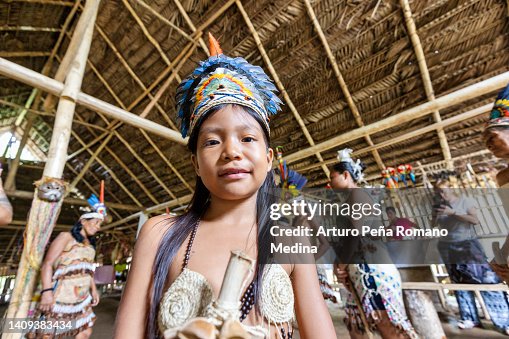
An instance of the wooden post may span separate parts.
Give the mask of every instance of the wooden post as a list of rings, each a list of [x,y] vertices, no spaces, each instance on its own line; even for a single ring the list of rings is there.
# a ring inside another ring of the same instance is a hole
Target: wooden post
[[[417,31],[408,0],[399,0],[404,16],[408,33],[414,49],[418,63],[426,94],[428,100],[434,100],[435,97],[429,72],[421,43]],[[443,128],[438,128],[437,131],[443,154],[447,164],[447,168],[451,171],[453,168],[453,164],[451,158],[451,154],[446,135]],[[438,110],[433,110],[433,116],[435,123],[441,123],[441,117]]]
[[[350,92],[341,72],[323,31],[309,0],[304,0],[308,13],[318,34],[326,52],[330,63],[331,64],[340,88],[344,96],[357,124],[359,127],[364,126],[363,120]],[[384,164],[378,151],[375,148],[372,152],[373,157],[378,165],[380,170],[384,170],[386,166]],[[370,136],[371,135],[365,135],[364,138],[369,146],[375,146]]]
[[[26,229],[25,242],[22,257],[18,268],[14,290],[7,312],[7,318],[26,318],[36,283],[37,274],[44,255],[44,251],[57,219],[63,201],[63,197],[56,201],[51,202],[42,200],[37,196],[38,188],[35,194]],[[87,0],[86,7],[94,13],[90,17],[83,39],[79,44],[79,48],[66,80],[58,106],[49,152],[43,175],[43,181],[51,181],[65,188],[61,180],[66,160],[68,145],[76,100],[80,90],[93,33],[94,24],[100,0]],[[6,335],[7,338],[21,338],[21,333]]]

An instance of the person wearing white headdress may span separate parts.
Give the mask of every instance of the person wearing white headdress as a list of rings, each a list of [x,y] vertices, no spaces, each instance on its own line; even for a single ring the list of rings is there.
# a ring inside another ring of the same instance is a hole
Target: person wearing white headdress
[[[394,264],[374,264],[365,259],[360,263],[351,263],[359,261],[351,258],[345,260],[339,257],[349,257],[351,253],[344,253],[350,250],[341,245],[342,248],[337,248],[338,261],[345,264],[336,264],[334,272],[340,282],[344,284],[350,292],[347,299],[345,310],[347,314],[345,321],[349,330],[351,338],[361,338],[365,336],[366,329],[361,317],[361,311],[365,315],[369,326],[377,329],[383,338],[419,338],[406,315],[403,300],[400,275]],[[330,177],[332,189],[349,190],[347,201],[350,205],[357,203],[373,203],[373,199],[364,189],[360,189],[358,184],[363,181],[363,173],[365,166],[360,160],[354,161],[351,157],[352,150],[347,148],[338,152],[338,163],[333,166]],[[363,239],[348,239],[358,241],[349,241],[351,252],[364,251]],[[353,228],[359,228],[363,225],[357,220],[348,218],[337,224],[348,224]],[[357,294],[362,305],[362,310],[357,306],[353,293]],[[385,254],[377,248],[377,257]],[[377,262],[385,261],[390,263],[390,259],[385,260],[378,258]],[[370,253],[362,253],[363,258]]]
[[[82,215],[78,221],[69,232],[61,232],[51,244],[47,252],[41,268],[41,276],[42,286],[39,310],[47,321],[60,321],[64,320],[72,324],[72,328],[66,328],[54,334],[68,336],[74,336],[79,339],[89,338],[92,333],[92,329],[96,316],[91,308],[99,304],[99,295],[94,280],[95,240],[94,236],[100,229],[101,224],[104,220],[104,215],[96,212],[89,212]]]

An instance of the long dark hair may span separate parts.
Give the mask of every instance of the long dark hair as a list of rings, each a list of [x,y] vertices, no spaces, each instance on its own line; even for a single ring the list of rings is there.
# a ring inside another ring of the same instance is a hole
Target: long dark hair
[[[168,273],[178,251],[197,223],[202,215],[209,208],[210,192],[199,177],[197,177],[195,191],[187,211],[183,215],[161,221],[164,224],[172,223],[161,239],[152,270],[153,278],[151,286],[149,308],[144,336],[151,339],[160,338],[161,334],[158,327],[158,320],[159,306],[167,283]],[[269,171],[257,194],[256,205],[258,232],[258,244],[257,267],[254,279],[255,285],[255,310],[260,313],[258,304],[263,270],[265,265],[269,260],[270,243],[272,239],[269,231],[270,221],[270,205],[276,202],[276,198],[274,194],[275,184],[272,171]],[[189,139],[188,148],[192,153],[196,155],[198,133],[204,121],[214,113],[225,107],[227,105],[220,105],[211,109],[205,117],[197,123]],[[269,133],[265,128],[258,114],[249,108],[241,106],[244,111],[255,119],[260,125],[264,133],[265,142],[268,148],[270,140]]]
[[[80,233],[83,227],[81,220],[78,220],[73,226],[70,232],[71,234],[77,242],[81,243],[85,240],[84,236]],[[95,250],[96,246],[96,241],[95,236],[88,236],[87,234],[87,238],[89,242],[94,248]],[[84,219],[87,220],[91,220],[89,219]]]
[[[355,171],[353,167],[351,162],[343,161],[333,165],[333,171],[337,172],[341,174],[345,172],[345,171],[349,172],[354,182],[358,182],[360,180],[362,172],[366,169],[366,165],[362,162],[360,164],[362,168],[360,171]]]

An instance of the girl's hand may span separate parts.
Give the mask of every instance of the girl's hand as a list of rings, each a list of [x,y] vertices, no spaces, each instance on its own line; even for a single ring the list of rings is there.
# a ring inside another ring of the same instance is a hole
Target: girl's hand
[[[41,296],[41,300],[39,306],[39,310],[43,312],[50,312],[52,308],[53,302],[54,304],[54,296],[52,291],[45,291]]]
[[[97,290],[93,290],[91,294],[92,296],[92,301],[91,306],[93,307],[97,306],[100,300],[99,294],[98,294]]]

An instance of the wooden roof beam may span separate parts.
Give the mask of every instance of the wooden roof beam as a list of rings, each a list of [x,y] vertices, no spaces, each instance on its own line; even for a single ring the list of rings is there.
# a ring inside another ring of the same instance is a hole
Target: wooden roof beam
[[[185,145],[188,141],[183,139],[179,133],[166,127],[122,109],[85,93],[79,92],[77,95],[77,103],[82,105],[95,112],[98,112],[136,127],[144,129],[149,132],[159,135],[166,139]],[[0,58],[0,74],[40,89],[52,94],[59,96],[63,89],[63,84],[55,80],[5,59]]]
[[[418,63],[426,95],[428,100],[434,100],[435,98],[431,80],[424,53],[412,14],[408,0],[399,0],[404,15],[408,36],[410,37]],[[444,158],[448,164],[447,168],[451,170],[453,169],[453,164],[451,158],[451,154],[446,135],[443,128],[438,128],[437,131]],[[440,123],[442,120],[439,111],[435,110],[432,115],[435,123]]]
[[[490,103],[466,112],[459,114],[455,116],[413,131],[402,135],[391,138],[387,140],[365,148],[354,151],[355,156],[371,151],[375,149],[379,149],[393,145],[429,132],[444,128],[475,117],[490,111],[493,105]],[[295,166],[295,170],[300,171],[304,171],[318,167],[321,164],[313,164],[301,167]],[[325,165],[329,165],[337,162],[336,158],[322,162]]]
[[[12,26],[2,25],[4,26],[0,26],[0,32],[3,31],[15,31],[36,32],[52,32],[50,33],[57,32],[61,32],[61,28],[42,27],[22,26]]]
[[[50,52],[42,51],[10,51],[12,52],[6,51],[0,51],[0,57],[5,58],[13,58],[34,57],[47,57],[51,55],[51,53]]]
[[[30,191],[23,191],[17,190],[13,191],[10,190],[6,191],[6,195],[11,198],[16,198],[20,199],[29,200],[33,199],[34,192]],[[120,203],[106,202],[107,207],[121,210],[132,211],[140,211],[141,209],[137,206],[125,204]],[[78,198],[66,197],[63,201],[64,204],[74,205],[81,206],[89,206],[87,200]]]
[[[10,3],[30,3],[37,4],[50,5],[61,6],[72,7],[75,3],[71,1],[55,0],[5,0],[5,2]]]
[[[332,67],[340,88],[344,96],[358,126],[360,127],[365,126],[356,104],[355,103],[336,61],[326,37],[311,5],[310,0],[304,0],[308,14],[312,22],[325,50],[330,63]],[[375,149],[371,152],[380,170],[384,170],[385,166],[378,151]],[[374,144],[369,134],[363,137],[370,147],[374,145]]]
[[[327,140],[316,145],[290,154],[285,157],[287,162],[291,163],[310,156],[317,151],[325,151],[343,144],[349,141],[360,138],[367,134],[373,134],[393,127],[397,125],[401,125],[432,113],[433,111],[443,109],[480,96],[490,93],[506,86],[509,81],[509,72],[505,72],[496,76],[465,87],[404,111],[368,125],[359,128],[342,134]]]
[[[241,14],[253,37],[267,67],[282,95],[288,107],[294,116],[307,140],[311,146],[315,146],[315,143],[299,113],[290,98],[271,62],[268,56],[257,32],[251,21],[240,0],[234,0]],[[321,163],[324,159],[319,152],[313,152],[313,153]],[[321,166],[327,177],[329,177],[329,169],[325,166]]]

